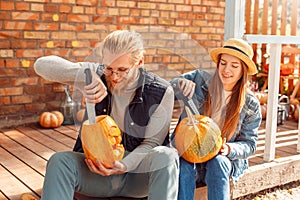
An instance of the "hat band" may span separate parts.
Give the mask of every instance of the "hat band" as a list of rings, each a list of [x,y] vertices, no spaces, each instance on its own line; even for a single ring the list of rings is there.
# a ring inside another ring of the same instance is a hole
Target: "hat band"
[[[242,53],[248,57],[249,57],[245,52],[235,47],[231,46],[224,46],[224,48],[226,48],[233,49]]]

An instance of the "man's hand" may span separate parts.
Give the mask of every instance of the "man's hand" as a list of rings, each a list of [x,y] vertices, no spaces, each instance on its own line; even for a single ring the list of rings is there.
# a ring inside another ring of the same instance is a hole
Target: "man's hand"
[[[85,159],[85,161],[87,165],[91,172],[99,174],[103,176],[109,176],[115,174],[121,174],[125,173],[127,168],[126,165],[121,162],[117,161],[115,161],[114,166],[111,168],[107,168],[97,160],[97,165],[96,165],[89,159]]]
[[[195,84],[194,82],[184,78],[180,78],[179,81],[179,86],[180,92],[181,90],[184,96],[188,96],[189,99],[191,99],[194,93],[195,89]]]
[[[106,87],[98,75],[94,72],[92,72],[92,83],[84,87],[83,94],[84,92],[84,96],[89,103],[95,104],[100,102],[106,97],[107,93],[107,89]]]

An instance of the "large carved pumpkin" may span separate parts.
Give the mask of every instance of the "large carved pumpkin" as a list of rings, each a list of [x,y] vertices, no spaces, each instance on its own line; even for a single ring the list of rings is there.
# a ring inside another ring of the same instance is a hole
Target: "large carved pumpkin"
[[[189,109],[186,108],[188,115],[189,116],[181,120],[176,129],[175,134],[175,144],[178,151],[183,158],[189,162],[198,163],[206,162],[215,156],[219,151],[222,145],[222,141],[221,132],[218,126],[211,118],[201,115],[191,115]],[[195,120],[193,124],[192,120]]]
[[[62,113],[58,111],[53,111],[49,112],[44,112],[40,115],[39,120],[40,125],[45,128],[56,128],[58,127],[63,123],[64,117]]]
[[[115,160],[119,161],[123,158],[124,154],[124,148],[120,141],[122,141],[121,132],[114,120],[110,116],[106,115],[103,115],[96,117],[96,124],[89,124],[89,121],[87,120],[83,123],[81,135],[82,145],[84,152],[86,157],[92,160],[95,165],[98,159],[105,167],[110,168],[114,165]]]

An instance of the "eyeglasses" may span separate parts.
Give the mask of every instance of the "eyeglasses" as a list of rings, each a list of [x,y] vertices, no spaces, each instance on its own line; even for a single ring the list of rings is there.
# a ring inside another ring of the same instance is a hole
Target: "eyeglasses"
[[[113,76],[111,75],[115,74],[119,77],[126,76],[134,66],[134,65],[129,68],[122,67],[117,69],[118,70],[114,70],[108,66],[104,65],[101,65],[101,69],[102,69],[104,74],[106,75],[104,76]]]
[[[115,74],[119,77],[126,76],[134,66],[135,64],[132,65],[132,66],[128,68],[126,67],[121,67],[116,70],[114,70],[108,66],[106,65],[101,65],[102,71],[103,69],[103,74],[105,74],[105,76],[113,76],[111,75]]]

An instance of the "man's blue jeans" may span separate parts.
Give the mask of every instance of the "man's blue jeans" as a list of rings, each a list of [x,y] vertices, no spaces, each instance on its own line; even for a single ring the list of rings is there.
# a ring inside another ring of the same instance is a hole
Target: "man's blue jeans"
[[[205,163],[198,164],[190,163],[182,158],[180,158],[180,166],[179,189],[178,200],[194,200],[194,193],[196,186],[196,182],[202,182],[206,184],[208,189],[208,200],[226,200],[230,199],[230,176],[232,169],[232,165],[229,159],[226,156],[218,155]]]

